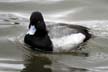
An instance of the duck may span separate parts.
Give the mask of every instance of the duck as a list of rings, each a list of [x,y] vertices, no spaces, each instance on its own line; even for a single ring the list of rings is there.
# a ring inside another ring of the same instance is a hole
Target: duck
[[[24,43],[30,46],[31,49],[36,50],[36,49],[39,50],[47,52],[70,52],[73,48],[77,48],[78,47],[83,43],[87,42],[91,37],[92,36],[89,32],[89,29],[86,27],[79,25],[74,25],[62,23],[54,24],[46,25],[46,24],[43,17],[42,13],[38,11],[35,11],[34,13],[33,11],[30,17],[30,22],[28,28],[28,30],[24,37]]]

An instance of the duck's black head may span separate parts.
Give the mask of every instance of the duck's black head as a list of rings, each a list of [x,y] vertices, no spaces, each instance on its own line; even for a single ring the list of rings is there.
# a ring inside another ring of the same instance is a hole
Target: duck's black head
[[[42,15],[41,12],[37,12],[39,11],[35,12],[34,12],[31,14],[30,21],[31,24],[35,24],[39,22],[43,22],[44,20]]]
[[[44,20],[44,19],[41,12],[37,11],[36,12],[32,12],[30,19],[29,29],[31,25],[34,25],[36,29],[36,34],[40,36],[44,36],[47,32],[46,27]]]

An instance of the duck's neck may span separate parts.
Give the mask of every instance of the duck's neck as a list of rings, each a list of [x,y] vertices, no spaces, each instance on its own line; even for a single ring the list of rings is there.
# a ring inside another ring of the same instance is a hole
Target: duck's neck
[[[27,34],[32,35],[34,35],[36,31],[36,29],[34,25],[31,25],[27,33]]]

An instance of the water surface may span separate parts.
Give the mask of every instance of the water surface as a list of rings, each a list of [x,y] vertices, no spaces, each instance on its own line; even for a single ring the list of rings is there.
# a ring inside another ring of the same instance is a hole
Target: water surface
[[[0,48],[0,71],[3,72],[108,72],[108,43],[108,18],[108,14],[107,16],[108,10],[108,1],[106,0],[46,0],[42,1],[38,0],[0,0]],[[29,24],[29,19],[28,21],[30,14],[34,11],[40,11],[43,13],[47,25],[50,24],[58,23],[60,22],[70,24],[75,24],[84,26],[90,28],[90,31],[94,36],[81,51],[77,52],[74,52],[70,54],[37,54],[37,53],[30,50],[24,48],[24,45],[20,44],[20,40],[23,40],[23,36],[26,32],[28,24]]]

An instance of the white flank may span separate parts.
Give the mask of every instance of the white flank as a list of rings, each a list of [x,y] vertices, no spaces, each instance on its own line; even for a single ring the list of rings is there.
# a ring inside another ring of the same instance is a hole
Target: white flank
[[[59,51],[67,52],[71,50],[71,49],[76,47],[77,46],[81,43],[82,43],[85,38],[85,35],[81,33],[76,33],[78,34],[72,34],[68,36],[65,36],[60,38],[56,38],[52,39],[53,44],[54,48],[54,50],[53,48],[54,52],[61,52]]]

